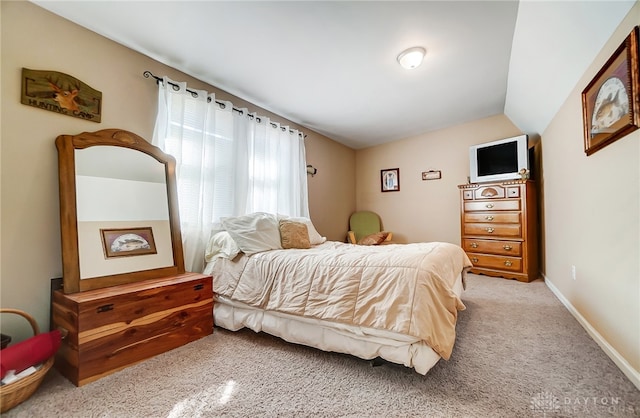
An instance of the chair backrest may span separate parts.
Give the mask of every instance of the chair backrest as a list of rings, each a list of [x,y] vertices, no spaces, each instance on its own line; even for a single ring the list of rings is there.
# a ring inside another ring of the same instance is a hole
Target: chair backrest
[[[368,235],[376,233],[381,231],[381,226],[380,217],[376,213],[368,211],[360,211],[352,214],[349,221],[350,230],[355,233],[356,242]]]

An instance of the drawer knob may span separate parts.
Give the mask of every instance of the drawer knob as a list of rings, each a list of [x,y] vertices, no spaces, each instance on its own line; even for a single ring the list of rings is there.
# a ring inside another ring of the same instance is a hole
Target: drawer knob
[[[494,228],[489,227],[487,229],[486,227],[486,231],[489,233],[493,233],[494,232]]]
[[[489,203],[485,205],[487,209],[488,208],[490,209],[493,208],[494,205],[490,203]]]
[[[470,244],[471,248],[478,248],[478,244],[475,242],[473,242]]]
[[[200,283],[201,284],[197,284],[193,286],[193,287],[195,291],[202,290],[204,288],[204,284]]]
[[[477,257],[472,257],[471,260],[473,263],[477,263],[479,261]]]
[[[504,265],[508,267],[512,266],[512,262],[507,260],[507,261],[504,262]]]
[[[509,251],[513,248],[509,245],[504,245],[503,248],[505,250]]]
[[[492,216],[486,216],[485,219],[489,221],[491,221],[495,218]]]

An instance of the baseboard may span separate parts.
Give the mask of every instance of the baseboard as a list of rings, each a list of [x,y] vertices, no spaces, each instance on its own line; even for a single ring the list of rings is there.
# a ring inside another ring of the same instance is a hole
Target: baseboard
[[[569,311],[601,348],[605,352],[632,383],[640,390],[640,372],[632,367],[603,337],[597,330],[593,328],[589,322],[583,317],[546,276],[542,275],[546,285]]]

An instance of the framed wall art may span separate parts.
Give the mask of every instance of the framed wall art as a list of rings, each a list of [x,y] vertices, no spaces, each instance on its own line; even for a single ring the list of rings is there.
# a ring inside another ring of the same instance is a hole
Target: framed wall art
[[[102,112],[102,93],[76,78],[70,75],[56,71],[40,70],[34,70],[22,68],[22,82],[21,103],[30,106],[94,122],[100,123]]]
[[[157,251],[151,227],[142,227],[138,228],[102,229],[100,231],[106,258],[131,256],[151,254],[157,254]]]
[[[638,64],[639,46],[638,41],[639,29],[637,25],[625,40],[616,50],[592,80],[582,92],[582,103],[584,134],[584,151],[588,156],[639,128],[640,124],[640,101],[639,97],[640,83],[640,70]]]
[[[442,177],[441,170],[428,170],[430,171],[422,172],[422,179],[423,181],[428,180],[434,180],[441,179]]]
[[[381,170],[381,191],[383,192],[400,191],[399,168],[393,168],[391,169],[385,169]]]

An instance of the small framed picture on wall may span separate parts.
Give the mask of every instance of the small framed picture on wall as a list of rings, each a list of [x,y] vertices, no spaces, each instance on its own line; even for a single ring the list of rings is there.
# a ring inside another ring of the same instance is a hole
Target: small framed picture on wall
[[[381,170],[381,191],[383,192],[400,191],[399,168],[393,168],[391,169],[385,169]]]

